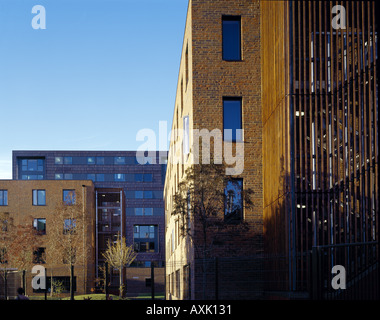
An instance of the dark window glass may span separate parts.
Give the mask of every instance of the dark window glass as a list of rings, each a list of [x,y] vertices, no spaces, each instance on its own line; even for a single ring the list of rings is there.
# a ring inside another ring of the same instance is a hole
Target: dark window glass
[[[143,174],[135,174],[135,181],[138,182],[143,182],[144,181],[143,176]]]
[[[153,192],[151,191],[144,191],[144,199],[152,199],[153,197]]]
[[[87,174],[87,180],[90,180],[95,181],[95,176],[96,178],[95,174]]]
[[[46,259],[45,248],[39,247],[41,248],[36,248],[38,249],[33,252],[33,263],[39,264],[43,264],[46,263]]]
[[[92,165],[96,164],[95,163],[95,157],[87,157],[87,164]]]
[[[134,247],[135,251],[140,252],[157,252],[157,247],[156,242],[158,241],[157,232],[157,226],[153,225],[135,225],[134,228]]]
[[[223,27],[222,34],[223,32],[223,60],[232,61],[241,60],[241,20],[240,16],[236,17],[224,16],[222,21]]]
[[[241,98],[223,98],[223,116],[224,138],[225,141],[242,141],[242,115],[241,117],[242,102]]]
[[[135,198],[138,199],[143,199],[143,191],[135,191]]]
[[[242,179],[235,179],[228,181],[225,190],[225,221],[228,222],[240,221],[242,218],[243,208],[242,197],[242,193],[243,183]]]
[[[46,219],[44,218],[36,218],[38,219],[34,219],[33,224],[34,229],[36,230],[39,235],[43,235],[46,234]]]

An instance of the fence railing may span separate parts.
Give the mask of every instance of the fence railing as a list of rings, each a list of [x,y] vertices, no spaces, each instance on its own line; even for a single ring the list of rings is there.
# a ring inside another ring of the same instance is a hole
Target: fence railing
[[[376,300],[380,298],[379,293],[379,281],[378,242],[367,242],[347,244],[342,244],[319,246],[313,247],[311,254],[311,265],[312,269],[311,276],[311,287],[310,298],[317,300]]]
[[[37,289],[33,288],[33,282],[36,277],[42,275],[31,270],[21,270],[0,267],[0,300],[14,300],[17,296],[17,289],[21,287],[25,290],[26,295],[31,299],[45,300],[56,299],[87,298],[94,294],[91,299],[104,299],[108,297],[115,300],[119,295],[119,271],[110,267],[105,273],[105,275],[95,272],[95,265],[89,265],[84,268],[82,265],[73,265],[71,274],[70,266],[64,267],[48,267],[44,269],[44,288]],[[123,289],[123,298],[130,299],[163,299],[165,287],[164,267],[156,267],[153,262],[150,267],[129,267],[124,269],[122,277]],[[41,285],[39,277],[36,283]]]

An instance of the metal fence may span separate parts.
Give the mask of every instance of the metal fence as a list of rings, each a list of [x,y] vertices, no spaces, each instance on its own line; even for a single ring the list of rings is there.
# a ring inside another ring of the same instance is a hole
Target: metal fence
[[[378,253],[378,242],[362,242],[364,243],[343,244],[320,246],[313,247],[311,258],[312,263],[311,298],[321,300],[377,300],[380,298],[379,293],[379,280]]]
[[[332,245],[314,247],[309,253],[310,279],[303,279],[304,283],[298,287],[311,289],[307,291],[290,290],[288,256],[274,256],[262,254],[249,257],[232,257],[197,259],[190,265],[183,265],[178,261],[175,266],[158,267],[142,268],[128,267],[123,272],[124,298],[133,299],[165,299],[226,300],[268,300],[291,299],[364,300],[380,299],[379,290],[378,243],[374,242]],[[119,294],[119,271],[109,268],[106,277],[95,270],[95,266],[74,266],[72,282],[70,275],[70,268],[65,267],[45,269],[46,290],[36,290],[32,288],[33,278],[37,275],[30,270],[22,271],[0,268],[0,299],[16,299],[18,287],[23,287],[30,299],[57,299],[70,298],[71,292],[74,299],[80,299],[89,294],[106,294],[116,299]],[[174,270],[173,274],[167,275],[168,270]]]
[[[31,270],[20,271],[15,269],[0,268],[0,300],[12,300],[16,298],[18,288],[24,288],[26,294],[31,300],[70,299],[82,299],[91,297],[97,300],[96,293],[98,297],[114,299],[119,298],[119,271],[112,268],[108,268],[107,276],[100,271],[96,272],[94,264],[84,267],[80,265],[74,265],[72,269],[73,278],[71,275],[71,270],[70,266],[65,267],[45,268],[43,276],[38,272]],[[122,275],[123,293],[123,299],[163,299],[165,287],[164,268],[160,267],[155,267],[153,263],[150,268],[134,267],[125,268]],[[37,286],[44,287],[38,289],[32,288]],[[41,279],[45,285],[42,286]]]

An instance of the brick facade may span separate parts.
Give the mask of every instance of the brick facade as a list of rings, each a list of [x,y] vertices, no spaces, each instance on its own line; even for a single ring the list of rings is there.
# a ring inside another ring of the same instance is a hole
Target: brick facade
[[[206,129],[210,131],[218,129],[223,133],[223,97],[240,97],[242,101],[242,127],[244,131],[244,170],[237,177],[243,179],[243,189],[253,189],[253,208],[244,211],[244,221],[248,223],[249,230],[241,234],[235,234],[228,239],[223,239],[223,243],[212,254],[219,257],[234,256],[248,256],[262,251],[263,218],[262,159],[261,75],[260,60],[260,12],[259,1],[209,1],[191,0],[189,2],[179,75],[172,130],[183,129],[183,116],[189,116],[190,131]],[[184,158],[181,143],[172,143],[169,152],[169,160],[164,192],[166,213],[166,257],[167,299],[201,298],[201,289],[198,284],[202,274],[194,268],[194,246],[188,238],[182,238],[176,230],[176,218],[171,216],[173,196],[177,190],[177,184],[183,178],[184,170],[194,162],[195,135],[190,135],[190,154],[184,165],[169,163],[175,155]],[[241,61],[224,61],[222,57],[222,19],[224,15],[241,17]],[[187,267],[190,266],[190,281],[186,277]],[[172,237],[174,229],[175,249],[172,250]],[[232,143],[233,151],[236,143]],[[172,290],[178,286],[180,290]],[[198,238],[195,234],[194,241]]]
[[[28,225],[33,226],[33,219],[46,219],[46,234],[39,235],[41,241],[40,247],[45,248],[46,262],[41,265],[48,269],[48,276],[52,275],[55,277],[70,277],[70,266],[60,261],[52,260],[49,256],[49,251],[56,250],[48,246],[48,240],[51,235],[52,220],[56,218],[57,207],[63,203],[63,190],[75,190],[78,201],[82,203],[82,195],[84,195],[84,201],[83,212],[87,215],[89,224],[87,228],[84,232],[85,246],[89,250],[89,254],[84,262],[78,262],[75,274],[76,278],[76,293],[81,294],[89,291],[94,286],[95,272],[94,274],[95,259],[94,236],[95,207],[94,196],[94,186],[92,181],[85,180],[81,181],[22,181],[0,180],[0,190],[7,190],[8,198],[7,206],[0,206],[0,213],[8,213],[13,220],[15,225]],[[45,190],[46,194],[46,204],[42,205],[33,205],[33,190]],[[32,294],[33,289],[31,286],[33,274],[27,269],[26,287],[27,289],[26,294]]]

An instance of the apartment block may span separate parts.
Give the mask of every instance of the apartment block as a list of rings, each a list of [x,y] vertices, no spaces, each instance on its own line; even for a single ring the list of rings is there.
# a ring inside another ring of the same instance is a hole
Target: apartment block
[[[78,257],[74,274],[74,287],[77,294],[89,292],[94,285],[95,275],[94,271],[95,261],[95,197],[94,186],[93,182],[88,180],[48,181],[26,181],[0,180],[0,214],[7,219],[2,222],[2,231],[7,233],[7,226],[11,220],[14,226],[24,226],[33,228],[37,238],[38,248],[30,249],[34,252],[21,252],[23,261],[28,266],[26,276],[26,295],[37,291],[30,285],[35,274],[31,273],[30,265],[40,265],[48,269],[46,286],[50,289],[53,280],[62,282],[64,290],[70,291],[70,264],[63,258],[56,258],[55,254],[58,249],[64,258],[64,251],[70,247],[63,248],[52,247],[52,237],[58,236],[55,232],[57,227],[61,236],[69,226],[74,226],[78,222],[78,230],[74,227],[77,244],[74,249]],[[63,207],[72,207],[76,204],[75,209],[78,215],[72,219],[59,215]],[[2,261],[2,267],[14,269],[13,265],[9,266],[6,261]],[[86,251],[85,255],[80,251],[83,247]],[[77,221],[77,217],[81,217],[81,222]],[[15,295],[15,292],[9,292],[9,295]],[[24,235],[18,234],[18,238]],[[22,284],[18,282],[17,287]],[[17,238],[12,240],[17,242]]]
[[[94,218],[95,232],[94,240],[95,252],[95,273],[99,276],[98,267],[105,263],[102,254],[106,249],[108,241],[113,241],[120,235],[126,238],[127,245],[132,245],[138,254],[126,276],[127,291],[140,290],[151,290],[145,285],[147,277],[142,275],[150,272],[151,263],[157,268],[156,284],[163,292],[163,269],[165,264],[163,187],[165,176],[167,152],[156,152],[140,159],[136,155],[136,151],[35,151],[13,151],[13,179],[18,180],[32,180],[36,182],[40,180],[52,180],[59,181],[88,179],[93,181],[94,187],[94,202],[96,214]],[[112,285],[116,288],[119,282],[117,273],[113,273],[111,280]]]

